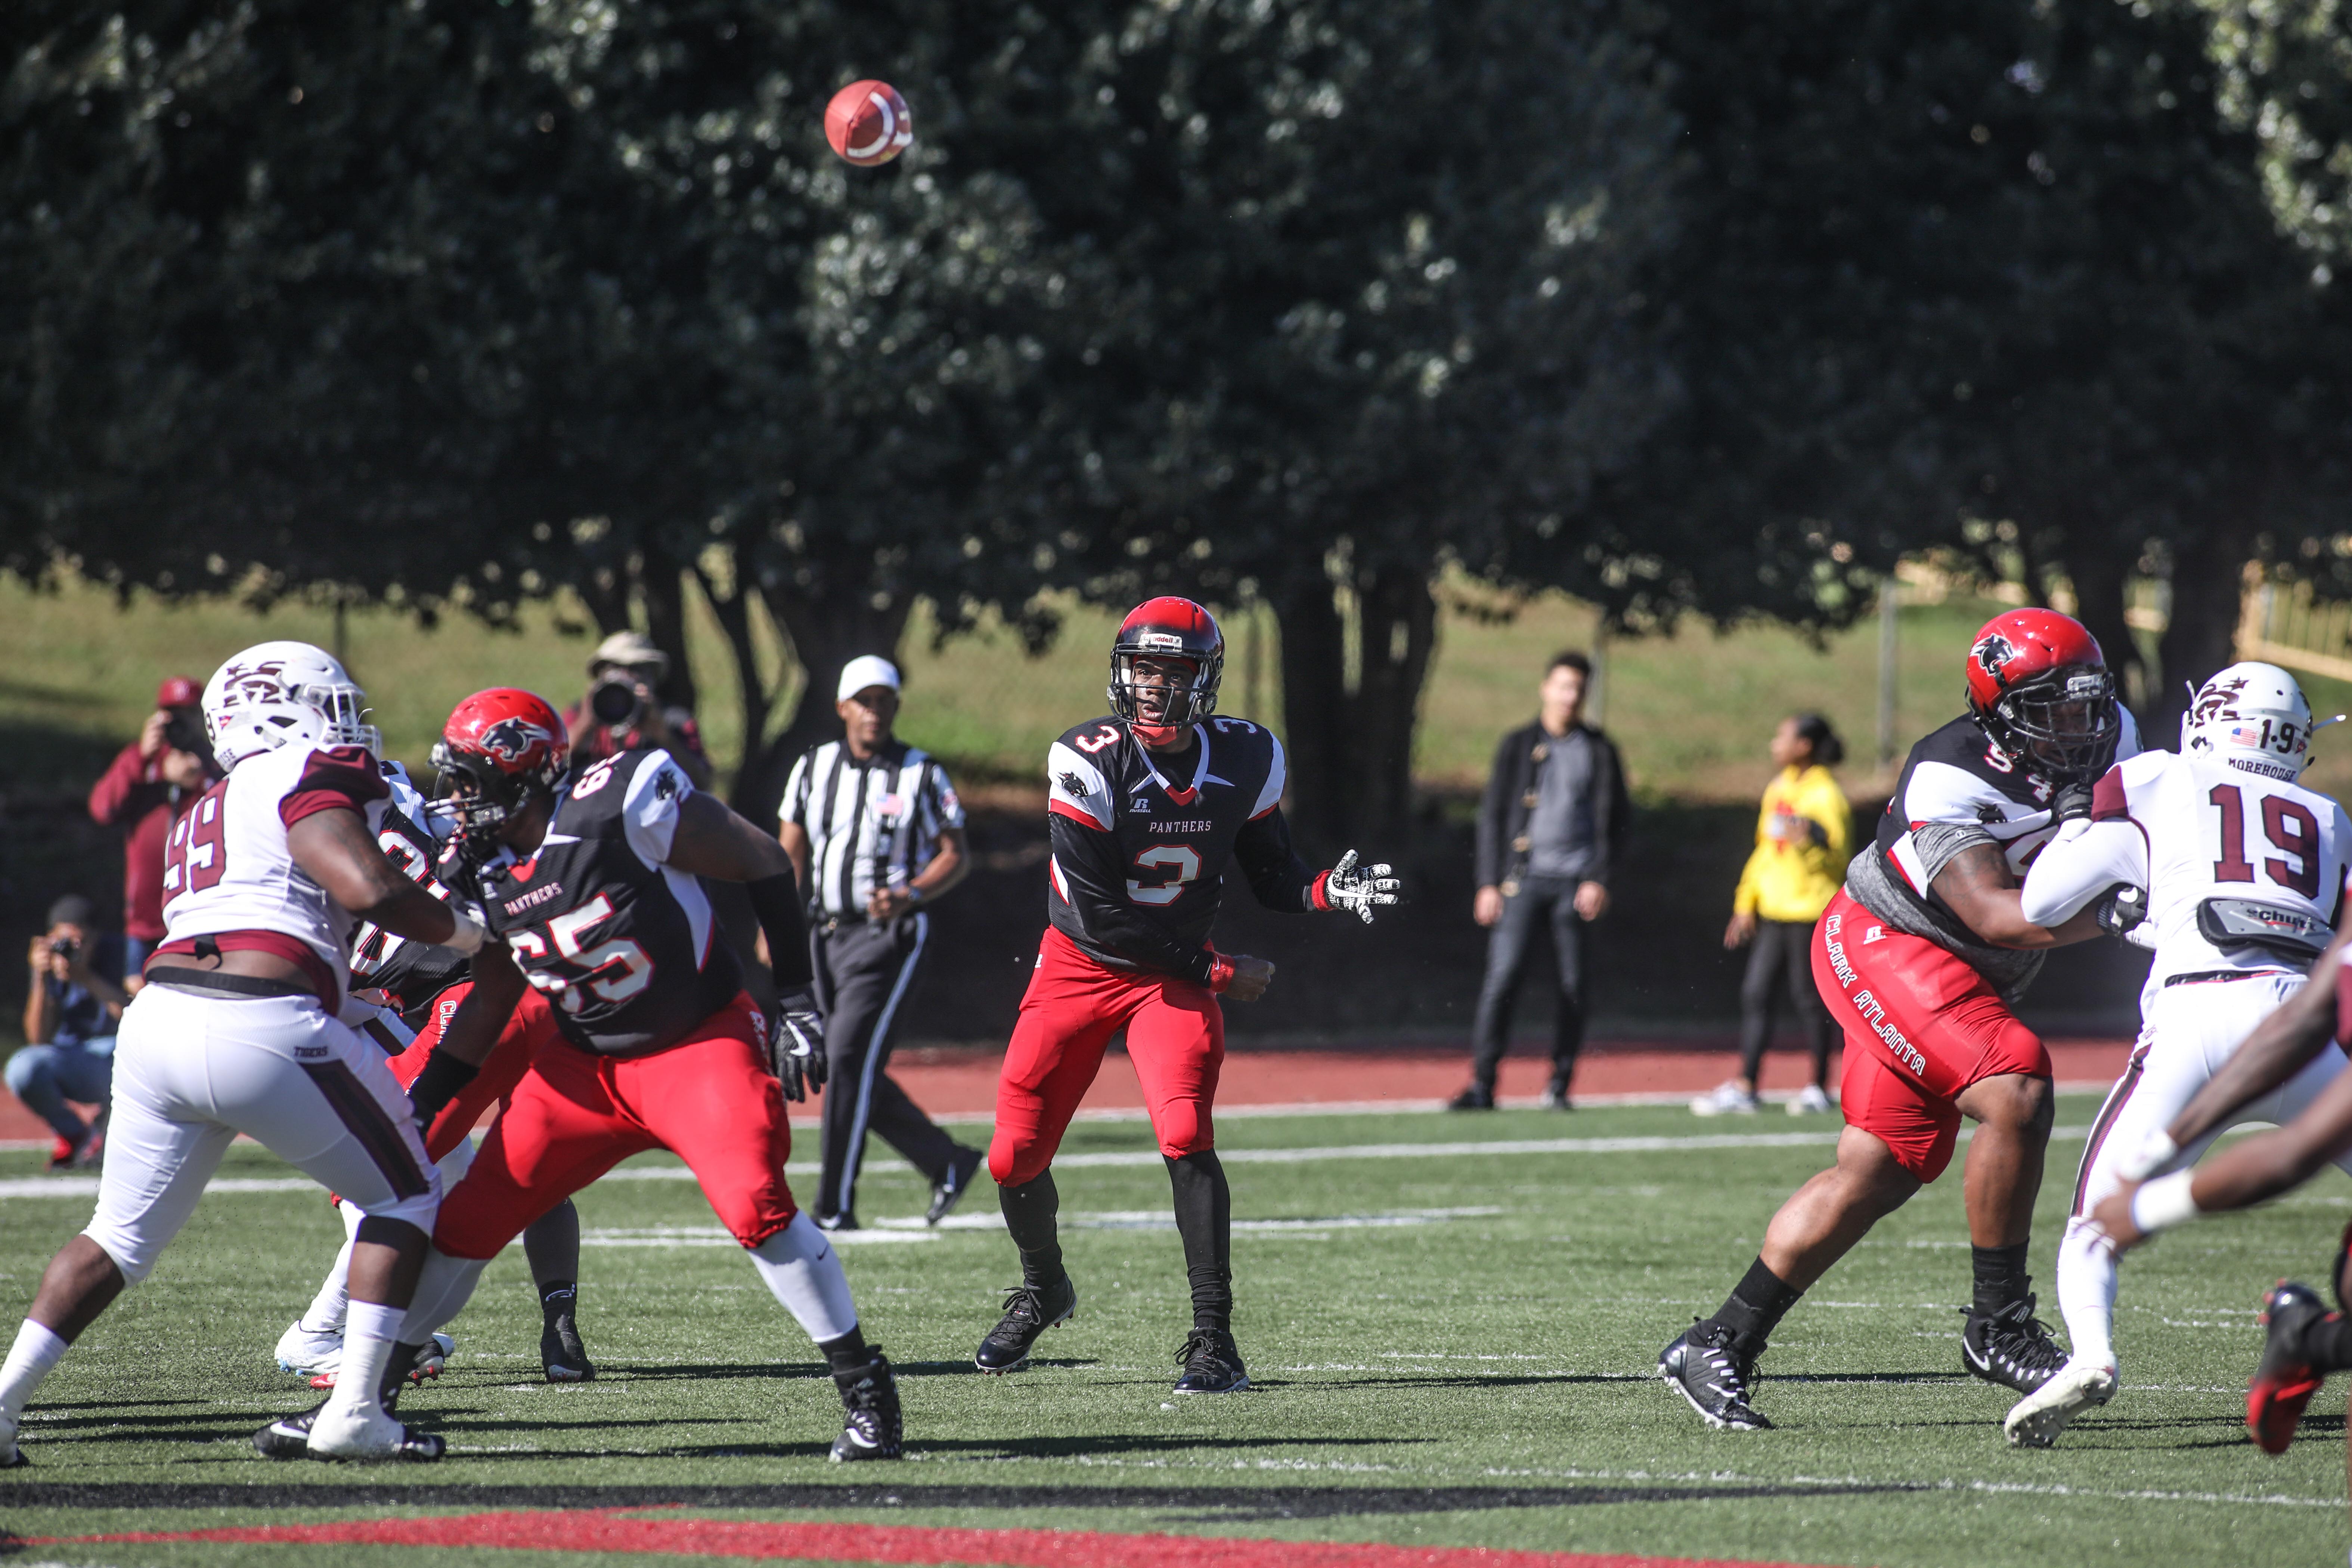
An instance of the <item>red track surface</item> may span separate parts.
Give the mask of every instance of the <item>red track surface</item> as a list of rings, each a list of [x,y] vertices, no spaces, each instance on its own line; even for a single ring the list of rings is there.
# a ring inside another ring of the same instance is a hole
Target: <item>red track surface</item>
[[[1465,1049],[1246,1050],[1227,1057],[1217,1101],[1227,1108],[1298,1104],[1395,1101],[1402,1106],[1448,1098],[1467,1080]],[[1574,1089],[1580,1099],[1634,1095],[1696,1095],[1732,1076],[1738,1061],[1732,1050],[1660,1049],[1643,1041],[1590,1046],[1579,1065]],[[917,1100],[935,1114],[983,1114],[992,1110],[999,1055],[981,1050],[922,1049],[898,1052],[889,1070]],[[2122,1072],[2130,1046],[2123,1041],[2059,1040],[2049,1044],[2061,1084],[2109,1083]],[[1108,1060],[1085,1102],[1089,1110],[1141,1110],[1143,1101],[1133,1072],[1120,1057]],[[1506,1099],[1540,1097],[1549,1067],[1541,1058],[1512,1057],[1503,1061],[1500,1089]],[[0,1089],[0,1141],[47,1141],[47,1128]],[[1805,1082],[1806,1062],[1801,1052],[1768,1054],[1763,1075],[1765,1089],[1794,1089]],[[795,1122],[814,1122],[814,1105],[794,1108]]]
[[[1003,1564],[1013,1568],[1759,1568],[1723,1561],[1349,1543],[1025,1530],[988,1530],[634,1517],[601,1512],[498,1512],[451,1517],[31,1539],[24,1544],[212,1542],[251,1544],[381,1544],[446,1549],[474,1547],[924,1564]]]

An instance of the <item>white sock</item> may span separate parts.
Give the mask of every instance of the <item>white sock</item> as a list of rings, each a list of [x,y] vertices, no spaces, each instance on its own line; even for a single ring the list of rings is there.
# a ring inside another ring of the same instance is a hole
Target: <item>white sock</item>
[[[469,1300],[488,1261],[451,1258],[436,1248],[429,1250],[398,1338],[402,1343],[424,1345],[431,1334],[455,1317]]]
[[[2112,1366],[2117,1365],[2112,1342],[2113,1310],[2118,1287],[2117,1260],[2111,1243],[2084,1218],[2070,1219],[2058,1249],[2055,1287],[2074,1363]]]
[[[335,1262],[300,1321],[302,1327],[309,1332],[320,1334],[342,1332],[349,1301],[348,1274],[352,1253],[352,1242],[347,1239]],[[352,1205],[344,1205],[348,1212]]]
[[[328,1408],[346,1412],[373,1405],[408,1309],[357,1300],[348,1304],[344,1352]]]
[[[822,1343],[840,1337],[858,1326],[856,1310],[837,1253],[804,1211],[797,1214],[790,1226],[747,1253],[766,1284],[814,1342]]]
[[[22,1413],[27,1401],[68,1349],[68,1342],[45,1326],[27,1318],[23,1321],[5,1363],[0,1364],[0,1416],[12,1421]]]

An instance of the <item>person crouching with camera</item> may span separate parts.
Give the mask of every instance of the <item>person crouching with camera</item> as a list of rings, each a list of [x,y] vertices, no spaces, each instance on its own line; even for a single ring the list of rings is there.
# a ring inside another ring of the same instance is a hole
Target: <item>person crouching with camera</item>
[[[32,940],[29,954],[29,993],[22,1026],[28,1044],[9,1058],[4,1073],[6,1085],[25,1105],[47,1121],[57,1139],[48,1165],[52,1171],[86,1167],[96,1163],[110,1095],[116,1030],[129,998],[123,987],[122,939],[98,930],[90,900],[68,894],[51,906],[45,932]],[[101,1107],[98,1121],[85,1123],[68,1100]]]
[[[643,633],[625,629],[601,641],[587,667],[591,683],[582,700],[562,715],[573,738],[571,756],[575,766],[642,747],[667,751],[698,790],[709,787],[713,773],[691,710],[665,701],[659,693],[670,672],[670,658]]]

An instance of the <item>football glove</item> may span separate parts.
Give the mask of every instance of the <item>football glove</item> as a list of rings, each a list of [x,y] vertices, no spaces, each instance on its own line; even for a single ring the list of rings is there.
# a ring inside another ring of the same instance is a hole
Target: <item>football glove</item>
[[[1373,907],[1396,905],[1401,881],[1391,874],[1392,868],[1385,862],[1359,868],[1357,853],[1350,848],[1325,877],[1323,891],[1326,902],[1333,909],[1356,913],[1365,924],[1373,922]]]
[[[2125,884],[2118,884],[2100,899],[2095,907],[2095,921],[2102,931],[2122,939],[2131,940],[2131,934],[2144,921],[2147,912],[2147,894],[2143,889]]]
[[[2094,791],[2092,784],[2079,782],[2067,784],[2057,791],[2053,802],[2053,823],[2063,823],[2072,820],[2088,820],[2093,813]]]
[[[806,1099],[809,1089],[824,1087],[826,1072],[823,1022],[812,993],[806,988],[782,997],[769,1043],[770,1069],[778,1079],[787,1100],[798,1102]]]

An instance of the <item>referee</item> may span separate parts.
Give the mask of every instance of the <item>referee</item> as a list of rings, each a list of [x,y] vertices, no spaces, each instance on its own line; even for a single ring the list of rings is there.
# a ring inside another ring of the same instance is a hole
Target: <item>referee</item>
[[[938,761],[894,738],[902,678],[891,661],[870,654],[848,661],[839,679],[836,706],[846,738],[817,747],[794,765],[781,808],[780,841],[791,858],[810,907],[815,984],[825,1026],[828,1073],[822,1105],[822,1168],[811,1217],[824,1230],[858,1229],[854,1205],[866,1134],[877,1132],[933,1184],[926,1221],[935,1226],[957,1205],[983,1161],[982,1151],[953,1142],[886,1072],[893,1026],[926,951],[929,924],[926,904],[959,882],[969,869],[962,808]]]

